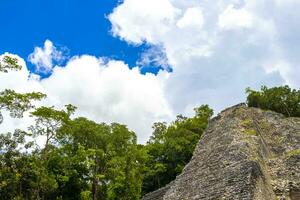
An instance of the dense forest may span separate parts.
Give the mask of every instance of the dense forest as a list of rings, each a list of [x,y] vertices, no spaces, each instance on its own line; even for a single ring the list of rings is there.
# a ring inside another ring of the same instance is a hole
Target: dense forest
[[[12,133],[0,133],[0,196],[2,200],[53,199],[63,199],[70,200],[80,199],[84,200],[91,199],[95,200],[112,199],[131,200],[140,199],[143,194],[153,191],[167,184],[175,178],[189,161],[192,156],[195,147],[208,124],[209,119],[213,116],[213,110],[207,105],[202,105],[194,109],[194,116],[190,117],[178,115],[175,121],[168,124],[164,122],[154,123],[152,135],[145,145],[137,144],[136,133],[128,129],[125,125],[117,123],[108,124],[95,122],[83,117],[72,117],[76,110],[76,106],[66,104],[65,109],[60,110],[54,107],[36,107],[34,102],[46,98],[46,94],[36,92],[21,94],[11,90],[0,91],[0,125],[4,121],[1,111],[9,112],[12,118],[21,118],[25,112],[30,112],[31,116],[35,119],[35,123],[26,130],[16,130]],[[287,116],[300,116],[300,91],[290,89],[288,86],[269,88],[263,86],[260,91],[246,89],[248,106],[258,107],[282,113]],[[21,70],[17,60],[6,55],[0,62],[0,73],[6,73],[10,70]],[[40,137],[45,138],[45,145],[40,147],[35,140]]]

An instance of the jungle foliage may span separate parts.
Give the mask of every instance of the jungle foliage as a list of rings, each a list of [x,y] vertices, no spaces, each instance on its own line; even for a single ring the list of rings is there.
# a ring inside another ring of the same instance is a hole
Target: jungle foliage
[[[280,113],[281,113],[288,117],[300,117],[300,90],[292,89],[288,86],[287,85],[285,86],[281,86],[277,87],[269,88],[265,86],[262,86],[260,91],[256,91],[249,88],[246,89],[247,97],[247,103],[249,107],[255,107],[263,109],[270,110]]]
[[[195,115],[189,118],[179,115],[174,122],[168,124],[164,122],[158,122],[153,125],[153,133],[150,139],[145,145],[137,144],[136,134],[124,125],[116,123],[109,124],[95,122],[83,117],[72,117],[76,110],[75,106],[67,105],[62,110],[54,107],[36,107],[35,101],[43,100],[47,95],[38,92],[24,93],[19,93],[13,90],[5,90],[0,93],[0,125],[4,119],[1,110],[9,113],[11,118],[22,118],[24,113],[28,112],[35,121],[27,130],[16,130],[11,133],[0,133],[0,197],[4,200],[55,199],[74,200],[78,199],[85,200],[91,199],[96,200],[114,199],[123,200],[136,200],[141,198],[142,194],[152,191],[172,181],[190,159],[197,143],[205,129],[209,119],[212,115],[212,111],[206,104],[195,109]],[[0,72],[6,73],[10,70],[22,70],[17,59],[6,56],[0,60]]]

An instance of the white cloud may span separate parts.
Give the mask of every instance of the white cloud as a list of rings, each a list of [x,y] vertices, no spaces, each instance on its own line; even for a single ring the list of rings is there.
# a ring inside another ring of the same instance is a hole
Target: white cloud
[[[169,119],[172,114],[164,95],[163,83],[168,73],[162,73],[157,76],[151,74],[141,75],[138,68],[129,69],[127,65],[120,61],[116,61],[112,60],[105,64],[101,58],[85,55],[78,57],[74,57],[67,63],[65,67],[54,67],[52,75],[48,78],[40,80],[33,76],[29,78],[29,73],[26,68],[24,60],[19,58],[20,62],[23,66],[22,72],[12,72],[5,74],[0,74],[0,80],[1,90],[8,88],[15,89],[20,92],[39,91],[46,93],[48,97],[42,104],[51,105],[61,108],[66,104],[70,103],[78,107],[77,116],[84,116],[89,118],[98,122],[117,122],[126,124],[131,129],[137,133],[139,142],[145,142],[151,133],[152,122]],[[7,116],[4,122],[1,126],[1,131],[13,130],[12,128],[20,127],[24,128],[33,120],[28,118],[24,120],[12,120]]]
[[[225,9],[225,11],[219,15],[219,19],[218,24],[221,28],[227,29],[242,28],[250,28],[253,26],[254,20],[254,19],[250,13],[245,8],[239,9],[234,8],[234,6],[235,5],[231,4]]]
[[[149,14],[147,7],[158,6],[156,1],[146,0],[137,0],[139,4],[148,5],[139,7],[137,12],[133,12],[136,4],[131,0],[126,0],[113,11],[109,18],[112,24],[112,30],[114,34],[129,42],[140,44],[144,42],[155,45],[159,44],[165,52],[168,61],[174,70],[166,82],[165,93],[172,109],[175,113],[190,112],[192,107],[206,102],[218,111],[228,106],[245,100],[244,91],[247,86],[258,88],[263,84],[271,86],[288,83],[293,87],[300,87],[300,80],[298,76],[300,69],[298,64],[300,60],[299,54],[300,48],[298,44],[300,40],[299,2],[292,0],[287,1],[275,0],[268,0],[264,1],[256,0],[221,0],[213,1],[207,0],[199,1],[173,0],[163,1],[175,12],[162,12]],[[148,13],[146,23],[137,23],[136,19],[143,19],[143,12]],[[168,19],[168,23],[163,23],[155,18],[156,14]]]
[[[202,12],[201,8],[194,7],[192,8],[188,8],[185,12],[185,13],[182,18],[178,20],[176,25],[180,28],[185,28],[199,26],[200,29],[204,23],[203,15]]]
[[[163,86],[160,79],[164,79],[164,75],[158,76],[151,74],[141,75],[138,68],[129,69],[127,65],[120,61],[110,61],[106,64],[100,59],[90,56],[74,57],[64,68],[55,67],[52,76],[41,81],[41,85],[46,88],[52,103],[57,102],[58,107],[68,102],[79,107],[78,113],[88,117],[97,121],[114,122],[119,122],[127,124],[130,128],[136,131],[139,135],[139,141],[145,141],[151,132],[151,124],[155,121],[167,118],[172,114],[165,99],[163,91]]]
[[[51,72],[54,64],[54,62],[58,62],[58,63],[64,60],[65,58],[62,51],[57,49],[50,40],[46,40],[44,43],[44,47],[35,47],[34,52],[30,54],[28,58],[31,63],[35,65],[36,69],[36,72],[41,73],[47,74],[47,73]]]
[[[148,41],[152,43],[156,43],[160,37],[169,31],[169,26],[174,23],[175,18],[179,14],[179,10],[172,6],[172,4],[167,0],[127,0],[126,3],[114,9],[114,14],[108,16],[109,20],[113,23],[113,33],[118,34],[121,38],[126,40],[132,43],[138,44],[144,41]]]

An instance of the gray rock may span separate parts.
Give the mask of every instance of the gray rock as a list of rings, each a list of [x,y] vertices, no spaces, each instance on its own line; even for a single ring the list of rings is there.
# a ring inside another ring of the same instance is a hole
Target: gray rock
[[[213,200],[217,199],[244,200],[273,200],[277,199],[284,200],[300,200],[300,118],[287,118],[280,114],[274,112],[253,108],[249,108],[244,104],[240,104],[223,111],[216,117],[212,119],[206,131],[203,135],[195,150],[194,154],[191,160],[185,167],[182,173],[168,186],[145,196],[143,200],[194,200],[198,199]]]

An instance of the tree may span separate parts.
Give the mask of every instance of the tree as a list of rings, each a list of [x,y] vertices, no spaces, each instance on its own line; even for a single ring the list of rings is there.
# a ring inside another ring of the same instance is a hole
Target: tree
[[[13,58],[9,56],[4,56],[4,57],[0,59],[0,72],[2,72],[7,73],[9,70],[13,70],[17,71],[22,69],[22,66],[18,64],[18,60],[17,58]]]
[[[39,100],[40,100],[46,97],[46,95],[39,92],[34,92],[22,94],[16,92],[12,90],[7,89],[1,92],[0,93],[0,125],[3,121],[3,116],[1,112],[1,110],[7,110],[10,114],[11,117],[15,117],[19,118],[23,117],[23,113],[28,110],[34,108],[32,101]],[[22,66],[18,64],[18,60],[9,56],[4,56],[0,61],[0,72],[2,72],[6,73],[10,70],[21,70]]]
[[[108,199],[121,200],[136,200],[140,199],[141,194],[142,178],[142,171],[144,163],[145,156],[145,152],[137,145],[136,136],[134,132],[128,130],[127,126],[116,123],[110,125],[111,131],[109,135],[108,154],[110,158],[108,159],[107,168],[109,172],[108,177],[112,184],[108,184]]]
[[[47,169],[44,164],[44,163],[40,158],[38,153],[33,149],[29,154],[25,149],[31,148],[33,143],[25,141],[25,136],[29,137],[31,135],[24,131],[16,130],[13,134],[9,133],[0,135],[0,150],[1,148],[0,157],[0,193],[1,199],[44,199],[47,194],[56,189],[57,185],[55,179],[51,174],[47,173]]]
[[[153,126],[153,134],[145,147],[148,153],[148,158],[146,164],[145,176],[143,186],[143,193],[147,193],[164,186],[176,178],[176,177],[182,170],[184,166],[188,163],[192,156],[195,147],[200,138],[207,126],[209,120],[213,113],[213,111],[206,105],[204,105],[194,109],[195,113],[195,117],[189,118],[179,115],[178,115],[176,120],[169,125],[168,127],[166,123],[157,122]]]
[[[25,150],[33,147],[34,142],[30,141],[26,142],[25,137],[31,137],[31,134],[20,130],[15,130],[14,134],[8,133],[0,135],[0,193],[1,199],[44,199],[45,195],[56,188],[56,183],[54,178],[48,174],[43,162],[39,157],[38,150],[32,149],[30,154]],[[9,112],[11,117],[15,118],[19,118],[23,117],[24,112],[34,108],[33,101],[40,100],[46,97],[46,95],[38,92],[25,93],[25,94],[18,93],[12,90],[7,89],[1,92],[0,91],[0,125],[3,121],[3,117],[1,111],[5,110]],[[22,68],[17,59],[7,56],[0,59],[0,72],[6,73],[10,70],[18,71]]]
[[[83,163],[84,169],[81,177],[85,177],[85,182],[89,184],[90,191],[84,190],[80,191],[82,196],[90,195],[92,200],[101,199],[125,199],[123,200],[139,199],[141,194],[142,174],[143,158],[145,157],[142,150],[138,146],[136,143],[136,136],[134,132],[128,130],[126,126],[115,123],[108,125],[104,123],[99,124],[82,117],[72,120],[67,126],[63,126],[59,131],[61,135],[65,137],[60,139],[65,146],[69,146],[72,150],[70,157],[77,155],[84,155],[76,161]]]
[[[46,97],[47,96],[43,94],[38,92],[27,93],[25,94],[16,93],[15,91],[6,89],[8,90],[6,90],[2,92],[0,92],[0,125],[3,121],[3,117],[1,113],[1,110],[7,110],[10,114],[11,117],[16,118],[22,118],[24,112],[34,108],[34,106],[31,102],[35,100],[40,100]]]
[[[36,124],[30,127],[29,129],[31,130],[35,137],[38,136],[44,136],[46,137],[46,141],[44,149],[44,152],[46,155],[50,144],[56,140],[57,140],[57,132],[59,128],[70,121],[70,116],[75,112],[76,108],[76,107],[70,104],[65,106],[66,110],[57,110],[53,108],[55,107],[47,107],[43,106],[36,109],[32,112],[31,113],[35,118]]]
[[[25,142],[25,133],[21,131],[17,130],[14,134],[10,133],[4,134],[0,134],[0,170],[1,168],[0,175],[0,195],[4,200],[7,199],[14,199],[12,198],[18,195],[19,188],[20,176],[18,164],[21,154],[18,148],[20,144],[24,144]]]
[[[284,86],[269,88],[265,86],[261,86],[261,91],[256,91],[249,88],[246,89],[247,99],[247,103],[249,107],[257,107],[263,109],[271,110],[276,112],[281,113],[288,117],[300,117],[300,90],[292,89],[288,86]]]

